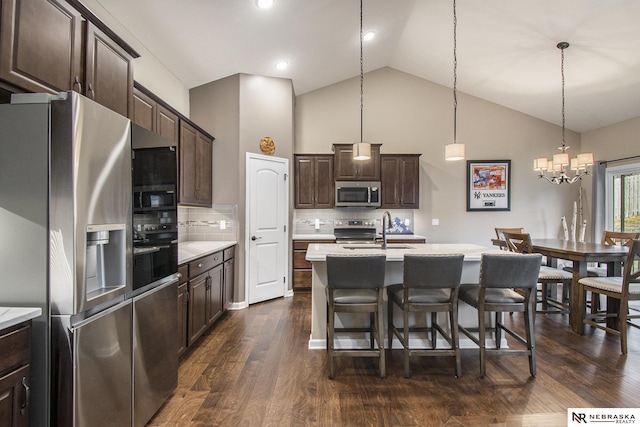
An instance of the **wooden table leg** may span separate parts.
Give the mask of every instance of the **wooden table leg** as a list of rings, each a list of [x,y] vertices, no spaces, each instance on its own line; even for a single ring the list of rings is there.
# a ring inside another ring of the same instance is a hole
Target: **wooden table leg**
[[[584,335],[584,327],[582,321],[583,313],[581,313],[581,309],[585,306],[585,295],[580,290],[578,282],[581,277],[585,277],[587,274],[587,263],[585,262],[573,260],[573,276],[571,288],[571,293],[569,303],[570,308],[569,319],[572,331],[580,335]]]

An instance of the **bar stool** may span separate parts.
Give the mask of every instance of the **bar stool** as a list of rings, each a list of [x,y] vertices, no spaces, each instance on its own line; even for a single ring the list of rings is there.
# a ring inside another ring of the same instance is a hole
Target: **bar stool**
[[[329,360],[329,378],[334,379],[334,357],[340,356],[359,357],[374,357],[379,358],[380,377],[384,378],[386,374],[385,366],[383,310],[384,285],[386,261],[386,255],[326,255],[327,275],[327,345]],[[336,349],[334,341],[335,334],[343,332],[368,332],[370,340],[370,349],[355,348],[343,349]],[[335,327],[335,316],[336,312],[353,313],[370,313],[369,323],[368,327]],[[377,340],[377,349],[373,344]]]
[[[460,254],[450,255],[404,255],[403,283],[388,288],[388,346],[391,350],[394,334],[403,345],[404,361],[404,374],[407,379],[410,375],[409,356],[453,356],[455,360],[455,374],[458,378],[461,374],[461,368],[458,329],[458,295],[463,265],[464,255]],[[423,348],[410,348],[410,333],[430,333],[431,349]],[[409,326],[409,315],[411,313],[431,313],[431,325],[426,327]],[[449,313],[450,333],[446,333],[436,320],[439,312]],[[402,330],[393,324],[393,310],[395,304],[402,309],[403,317],[403,323]],[[449,349],[436,349],[437,332],[451,345]]]
[[[549,313],[558,312],[565,314],[569,314],[569,302],[570,288],[573,278],[572,273],[566,271],[562,269],[545,266],[541,266],[539,274],[538,281],[541,285],[541,310],[535,310],[540,313]],[[533,249],[529,233],[513,233],[505,232],[504,237],[510,251],[518,253],[533,253]],[[561,300],[558,300],[555,288],[556,284],[562,284],[562,293]]]
[[[459,330],[479,346],[480,360],[480,376],[486,376],[486,356],[488,352],[503,355],[528,355],[531,376],[536,376],[536,364],[535,341],[533,313],[534,309],[535,294],[542,257],[540,254],[483,254],[481,260],[479,285],[461,285],[458,298],[478,310],[478,338],[473,335],[474,328],[466,328],[460,325]],[[502,324],[502,312],[523,312],[525,317],[525,339]],[[519,343],[526,346],[526,350],[516,349],[501,349],[502,331],[506,332]],[[486,348],[486,331],[495,331],[496,349],[490,349]],[[485,324],[485,316],[486,312],[495,312],[495,328]],[[523,293],[515,292],[512,288],[519,288]]]

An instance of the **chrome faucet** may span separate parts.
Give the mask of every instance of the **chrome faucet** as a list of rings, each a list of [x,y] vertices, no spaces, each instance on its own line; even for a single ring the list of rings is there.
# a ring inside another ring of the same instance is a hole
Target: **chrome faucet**
[[[386,232],[387,226],[385,226],[385,217],[388,221],[387,220],[388,227],[391,227],[391,217],[389,211],[385,211],[383,214],[382,219],[382,243],[381,248],[386,250],[387,246],[387,241]]]

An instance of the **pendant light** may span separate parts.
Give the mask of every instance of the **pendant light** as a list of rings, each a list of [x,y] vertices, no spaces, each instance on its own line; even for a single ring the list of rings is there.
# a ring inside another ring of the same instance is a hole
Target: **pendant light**
[[[445,145],[445,160],[451,161],[462,160],[465,158],[465,145],[463,144],[457,143],[457,25],[456,4],[456,0],[453,0],[453,56],[454,60],[453,65],[453,91],[454,105],[453,138],[453,143]]]
[[[562,152],[553,155],[552,160],[545,158],[538,158],[534,160],[534,170],[539,171],[539,178],[543,178],[552,184],[573,183],[580,179],[585,175],[589,175],[589,168],[593,165],[594,161],[593,153],[579,153],[576,158],[570,159],[569,154],[565,151],[571,147],[566,145],[565,136],[565,87],[564,64],[564,50],[569,47],[569,42],[559,42],[556,47],[561,50],[561,68],[562,90],[562,145],[558,149]],[[568,172],[569,169],[574,170],[576,175],[569,177]],[[545,172],[550,172],[549,176],[545,176]]]
[[[363,141],[363,81],[364,77],[363,68],[363,0],[360,0],[360,31],[359,35],[360,47],[360,142],[353,144],[353,156],[354,160],[369,160],[371,157],[371,144]]]

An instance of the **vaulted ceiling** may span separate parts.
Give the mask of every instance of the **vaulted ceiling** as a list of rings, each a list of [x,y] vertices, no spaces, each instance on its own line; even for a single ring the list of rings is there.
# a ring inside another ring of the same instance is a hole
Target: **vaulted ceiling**
[[[567,41],[571,45],[565,52],[566,128],[583,132],[640,116],[640,0],[457,0],[457,86],[458,90],[557,124],[561,124],[561,95],[560,50],[555,47],[558,42]],[[187,87],[191,88],[237,73],[243,73],[290,78],[298,95],[359,75],[360,69],[359,36],[360,2],[356,0],[276,0],[272,8],[265,10],[257,8],[254,0],[96,0]],[[376,38],[364,44],[364,72],[388,66],[449,87],[453,86],[453,0],[364,0],[363,21],[364,30],[376,30]],[[275,69],[274,63],[286,59],[290,66],[282,71]]]

